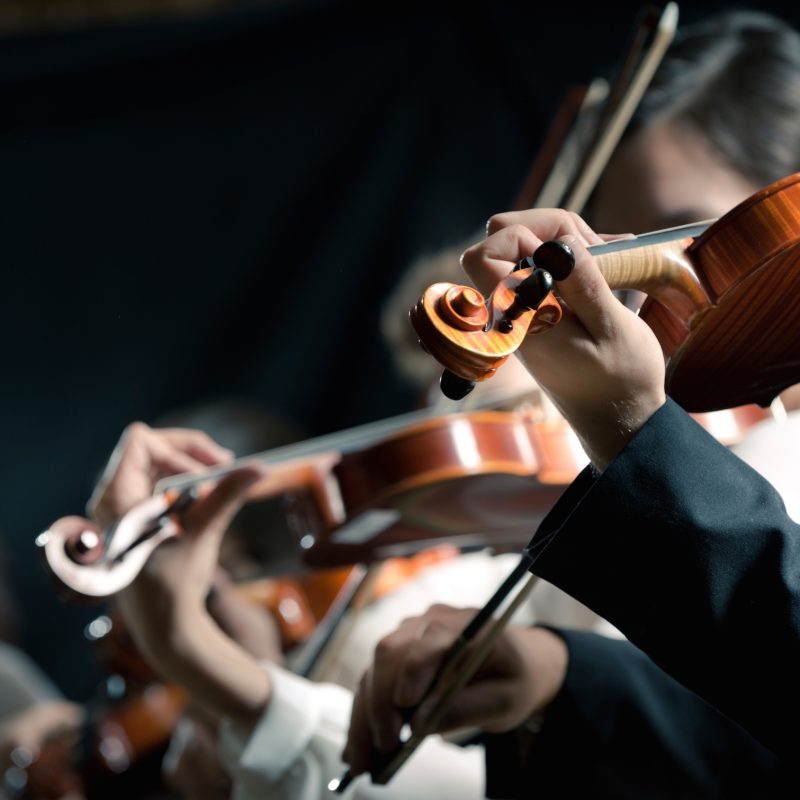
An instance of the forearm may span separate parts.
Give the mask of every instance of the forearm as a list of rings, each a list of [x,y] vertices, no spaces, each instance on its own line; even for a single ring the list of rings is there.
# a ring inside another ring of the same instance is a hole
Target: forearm
[[[183,686],[197,703],[210,713],[220,718],[227,717],[245,733],[249,732],[264,712],[269,702],[271,689],[269,676],[249,653],[227,636],[204,610],[177,612],[169,626],[170,632],[162,640],[147,643],[145,647],[149,656],[164,675]]]

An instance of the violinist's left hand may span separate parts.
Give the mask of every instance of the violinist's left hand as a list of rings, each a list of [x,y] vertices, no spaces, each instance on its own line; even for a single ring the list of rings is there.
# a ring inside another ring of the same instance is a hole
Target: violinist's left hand
[[[378,643],[373,664],[363,676],[354,701],[347,744],[343,756],[354,775],[369,770],[375,752],[390,753],[398,744],[405,713],[420,702],[448,650],[474,615],[475,610],[434,605],[423,615],[405,620],[396,630]],[[546,708],[558,693],[565,677],[568,657],[566,645],[560,637],[546,629],[507,626],[481,667],[464,689],[453,700],[441,723],[440,731],[471,727],[493,732],[511,730]],[[432,693],[412,715],[410,722],[412,728],[427,716],[443,692],[441,688]]]
[[[154,429],[141,422],[134,422],[126,427],[112,453],[100,479],[87,504],[87,512],[101,528],[108,528],[136,504],[150,496],[157,481],[165,476],[202,471],[206,468],[229,463],[233,458],[233,453],[215,442],[211,437],[199,430],[176,428]]]
[[[535,252],[544,240],[559,239],[570,246],[575,256],[574,270],[556,286],[565,315],[556,326],[533,323],[531,330],[539,335],[525,337],[518,351],[528,369],[575,431],[596,468],[605,469],[653,413],[665,403],[663,353],[657,338],[646,322],[616,299],[588,247],[614,237],[600,237],[577,215],[560,209],[534,209],[496,215],[489,220],[487,238],[465,251],[461,259],[465,269],[479,289],[487,294],[511,271],[520,259]]]
[[[153,552],[133,583],[117,595],[118,605],[133,638],[144,656],[163,677],[184,686],[210,714],[229,717],[247,728],[261,715],[270,693],[269,678],[255,659],[219,627],[205,605],[218,565],[220,544],[229,524],[241,506],[251,486],[264,475],[264,467],[254,465],[234,470],[181,514],[182,535],[165,541]],[[100,526],[107,526],[151,493],[157,481],[166,475],[195,471],[230,461],[233,455],[200,431],[185,429],[154,429],[136,422],[125,430],[88,505],[90,511]]]

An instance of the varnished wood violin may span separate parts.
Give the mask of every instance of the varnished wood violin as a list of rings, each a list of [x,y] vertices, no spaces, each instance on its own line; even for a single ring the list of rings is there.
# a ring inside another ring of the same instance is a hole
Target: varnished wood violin
[[[649,295],[639,313],[656,333],[666,357],[666,390],[686,411],[703,412],[750,404],[767,407],[782,390],[800,380],[800,339],[797,335],[797,306],[790,301],[800,289],[800,172],[776,182],[751,196],[718,220],[666,230],[589,248],[611,289],[635,289]],[[537,273],[534,262],[503,279],[486,301],[474,288],[442,284],[430,285],[410,314],[422,345],[451,373],[466,382],[485,381],[519,347],[537,316],[546,309],[552,324],[559,318],[551,312],[554,295],[548,293],[537,307],[519,297],[519,289]],[[456,303],[458,314],[453,313],[454,298],[465,298]]]
[[[251,489],[249,500],[288,494],[296,496],[293,514],[306,565],[316,568],[349,565],[414,553],[434,543],[481,544],[516,547],[528,540],[531,530],[587,460],[570,427],[562,420],[543,420],[534,408],[511,412],[483,411],[437,415],[425,410],[241,459],[225,467],[165,479],[158,484],[154,495],[133,508],[109,531],[101,531],[80,517],[63,517],[36,539],[60,588],[74,597],[99,598],[110,596],[131,582],[158,544],[180,532],[179,513],[190,494],[255,458],[271,465],[269,473]]]
[[[97,616],[84,630],[108,674],[98,695],[88,702],[86,719],[80,730],[67,732],[46,741],[38,754],[22,754],[1,779],[9,793],[20,800],[58,800],[66,796],[82,796],[93,800],[123,793],[130,798],[138,785],[144,791],[158,785],[162,775],[159,765],[179,719],[189,707],[189,699],[179,685],[165,684],[141,655],[122,618],[115,613]],[[349,569],[319,570],[298,578],[262,578],[233,583],[231,589],[236,596],[270,613],[277,625],[284,654],[308,640],[347,580]],[[418,569],[454,554],[437,547],[414,558],[391,561],[375,586],[375,597],[390,592]],[[23,755],[30,755],[29,764],[22,761]]]

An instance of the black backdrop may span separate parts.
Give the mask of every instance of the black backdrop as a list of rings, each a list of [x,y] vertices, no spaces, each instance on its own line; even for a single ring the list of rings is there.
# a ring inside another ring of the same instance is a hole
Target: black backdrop
[[[0,50],[0,215],[2,235],[2,343],[0,413],[2,529],[11,584],[22,610],[22,643],[71,697],[86,697],[100,674],[80,629],[98,610],[65,605],[57,599],[31,542],[55,516],[81,511],[98,471],[127,422],[152,421],[167,411],[202,400],[236,398],[281,413],[313,435],[401,412],[418,401],[397,375],[376,327],[381,304],[402,271],[417,255],[463,239],[514,198],[556,103],[567,85],[609,71],[628,36],[638,5],[603,11],[506,2],[452,5],[431,3],[276,3],[194,19],[6,37]],[[700,15],[694,8],[683,13],[684,21]]]

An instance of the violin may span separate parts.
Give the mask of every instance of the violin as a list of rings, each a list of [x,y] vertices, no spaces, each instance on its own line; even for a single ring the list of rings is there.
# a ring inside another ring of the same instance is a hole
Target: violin
[[[689,412],[706,412],[753,404],[766,408],[781,391],[800,380],[800,340],[794,334],[798,323],[796,306],[786,301],[800,290],[800,176],[797,172],[752,195],[718,220],[660,231],[589,248],[611,289],[634,289],[649,295],[638,313],[656,333],[666,358],[666,391]],[[443,389],[457,396],[476,382],[486,380],[519,347],[538,314],[546,308],[554,325],[561,316],[552,313],[553,294],[537,284],[531,292],[531,281],[549,275],[529,258],[496,287],[487,301],[472,287],[438,284],[430,285],[409,315],[423,347],[444,366]],[[555,279],[565,278],[572,266],[563,260]]]
[[[292,524],[300,540],[303,562],[313,568],[344,566],[410,555],[434,544],[519,546],[528,540],[532,528],[587,461],[575,435],[563,420],[541,420],[534,409],[519,411],[479,411],[438,415],[424,410],[240,459],[225,467],[165,479],[156,486],[155,494],[133,508],[109,532],[90,527],[82,517],[64,517],[36,538],[46,565],[61,590],[74,599],[97,599],[113,595],[132,581],[157,545],[180,532],[179,511],[191,493],[256,458],[272,466],[268,474],[249,491],[249,501],[282,495],[293,495]]]
[[[136,797],[136,787],[160,785],[160,761],[173,730],[184,708],[185,695],[178,687],[154,683],[141,694],[91,715],[81,730],[49,740],[31,763],[9,769],[3,777],[3,788],[13,797],[35,800],[59,800],[63,797],[85,797],[92,800],[120,794],[120,780],[124,781],[125,796]]]
[[[15,797],[33,800],[58,800],[65,796],[85,797],[89,800],[120,794],[120,781],[124,781],[126,796],[135,796],[136,789],[160,785],[160,762],[176,724],[183,713],[187,700],[184,691],[178,686],[165,684],[153,679],[128,695],[126,681],[119,675],[113,675],[106,684],[114,691],[126,692],[122,697],[99,699],[89,704],[86,721],[78,731],[65,733],[46,742],[38,755],[28,763],[20,763],[7,771],[3,778],[3,787]]]
[[[290,499],[289,522],[299,540],[303,571],[244,582],[239,588],[272,607],[287,649],[306,640],[330,608],[352,574],[353,564],[382,562],[384,575],[417,569],[427,548],[451,545],[451,550],[488,544],[499,549],[524,546],[534,528],[588,461],[575,433],[561,416],[545,412],[540,405],[531,404],[508,411],[477,411],[437,414],[424,410],[242,458],[225,467],[165,479],[157,485],[154,495],[135,507],[109,533],[88,527],[82,517],[63,517],[36,539],[61,593],[73,600],[98,599],[112,595],[130,583],[159,543],[180,533],[178,498],[255,459],[271,465],[270,473],[249,492],[251,502],[282,494]],[[724,445],[737,443],[748,427],[770,415],[751,406],[696,416]]]
[[[643,8],[629,37],[628,46],[611,83],[602,77],[592,78],[588,86],[569,86],[551,122],[536,156],[516,196],[509,204],[509,209],[520,210],[534,207],[561,208],[581,213],[627,127],[677,31],[678,7],[673,1],[663,4],[650,4]],[[407,270],[385,307],[382,320],[383,334],[397,352],[398,366],[412,383],[427,382],[435,377],[429,373],[430,363],[420,353],[413,333],[405,319],[408,308],[433,279],[458,282],[463,274],[459,265],[459,255],[485,234],[482,228],[468,238],[448,247],[432,258],[424,258]]]
[[[103,614],[89,623],[84,631],[108,673],[99,693],[88,705],[86,721],[79,732],[64,734],[45,743],[37,757],[22,769],[18,767],[3,779],[16,797],[56,800],[71,793],[91,798],[120,794],[120,779],[128,787],[139,782],[152,786],[161,785],[160,763],[177,723],[188,707],[188,697],[178,685],[163,683],[140,653],[119,616]],[[305,594],[295,581],[287,578],[265,578],[235,585],[235,594],[271,612],[278,625],[282,648],[287,651],[309,637],[316,623]]]

